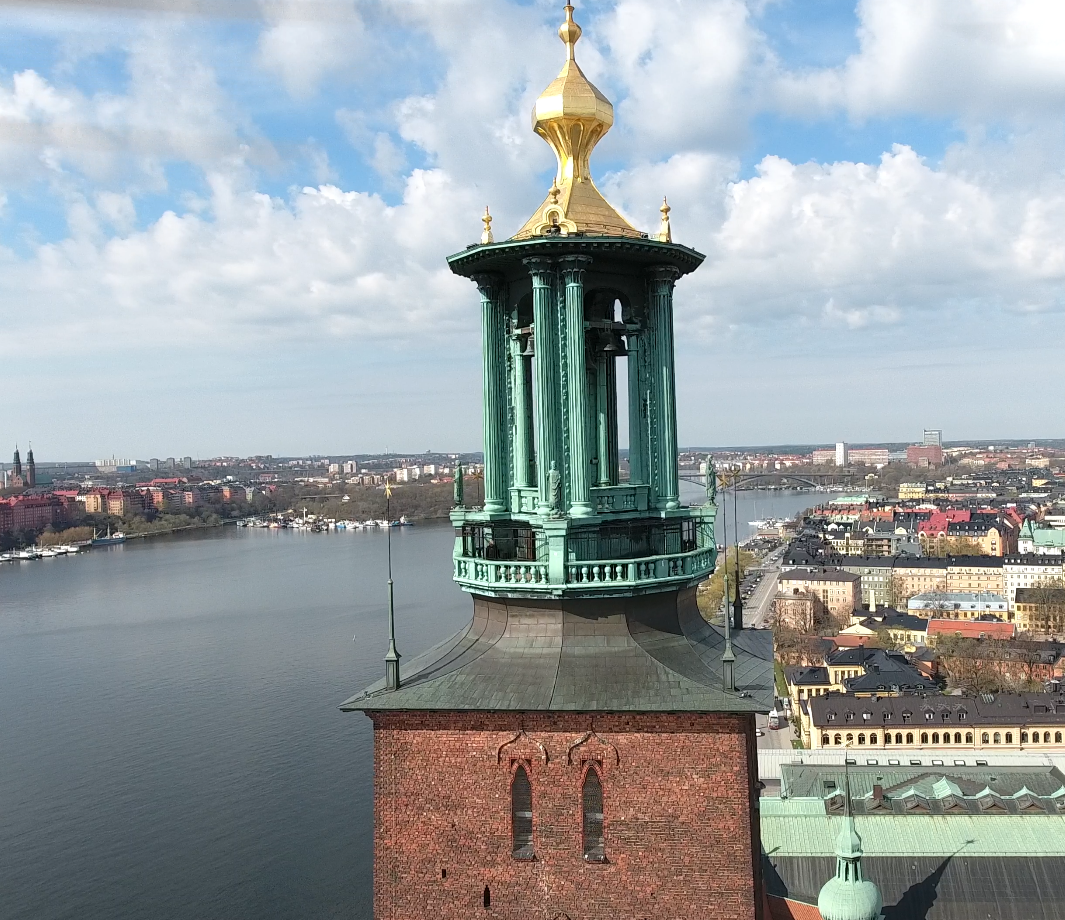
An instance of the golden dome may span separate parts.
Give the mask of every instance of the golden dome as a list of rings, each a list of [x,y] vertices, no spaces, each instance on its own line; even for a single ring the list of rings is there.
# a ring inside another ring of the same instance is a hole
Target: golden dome
[[[541,206],[513,238],[518,239],[540,236],[546,233],[585,233],[595,235],[633,237],[642,236],[603,197],[592,181],[589,163],[592,150],[613,124],[613,108],[610,102],[585,76],[575,60],[575,45],[583,31],[574,21],[572,3],[565,6],[566,19],[558,32],[567,49],[567,59],[559,75],[537,100],[533,110],[533,128],[554,150],[558,164],[554,185]]]

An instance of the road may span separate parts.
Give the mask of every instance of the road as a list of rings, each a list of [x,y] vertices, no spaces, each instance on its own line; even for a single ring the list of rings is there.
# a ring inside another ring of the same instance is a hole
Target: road
[[[756,740],[758,749],[791,749],[793,746],[792,742],[796,737],[794,730],[790,722],[783,728],[775,730],[768,729],[768,716],[756,714],[756,728],[763,733]]]
[[[744,615],[744,625],[748,628],[768,628],[772,601],[776,593],[781,561],[784,551],[782,546],[768,554],[762,563],[763,577],[751,597],[745,602]]]

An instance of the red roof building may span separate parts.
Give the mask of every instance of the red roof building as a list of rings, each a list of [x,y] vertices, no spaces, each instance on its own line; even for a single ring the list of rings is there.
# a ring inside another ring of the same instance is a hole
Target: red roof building
[[[1011,639],[1016,637],[1016,624],[1000,621],[968,620],[959,620],[940,618],[933,618],[928,621],[927,636],[930,641],[937,636],[959,636],[964,638],[985,639]]]

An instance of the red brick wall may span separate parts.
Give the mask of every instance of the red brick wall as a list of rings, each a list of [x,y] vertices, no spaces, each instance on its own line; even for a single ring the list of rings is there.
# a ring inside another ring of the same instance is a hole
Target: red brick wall
[[[375,846],[374,915],[379,920],[438,918],[569,918],[573,920],[665,920],[710,916],[718,920],[754,920],[761,917],[757,814],[751,807],[756,768],[753,716],[707,715],[620,715],[393,712],[372,714],[375,724]],[[590,764],[600,769],[604,791],[606,863],[587,863],[582,856],[581,781]],[[522,862],[511,857],[510,779],[519,761],[527,767],[533,790],[535,860]],[[485,885],[491,890],[491,909],[482,906]],[[594,727],[594,735],[572,747]]]

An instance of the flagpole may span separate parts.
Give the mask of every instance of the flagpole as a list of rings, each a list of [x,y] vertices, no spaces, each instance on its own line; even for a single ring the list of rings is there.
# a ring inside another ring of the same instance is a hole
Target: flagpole
[[[387,554],[389,648],[385,657],[386,671],[386,690],[396,690],[400,687],[399,664],[400,656],[396,648],[395,635],[394,594],[391,560],[391,527],[390,508],[391,488],[386,479],[385,489],[386,507]]]

